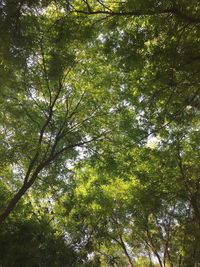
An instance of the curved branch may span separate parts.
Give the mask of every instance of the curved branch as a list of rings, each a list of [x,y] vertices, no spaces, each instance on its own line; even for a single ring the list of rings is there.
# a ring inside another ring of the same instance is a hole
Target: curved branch
[[[159,10],[137,10],[125,11],[121,11],[103,10],[74,10],[70,12],[74,12],[87,15],[98,15],[102,14],[112,16],[129,16],[133,17],[146,16],[150,16],[166,14],[170,14],[175,16],[179,18],[192,24],[199,24],[200,22],[200,18],[196,17],[194,17],[183,12],[177,8],[165,8],[167,9]]]

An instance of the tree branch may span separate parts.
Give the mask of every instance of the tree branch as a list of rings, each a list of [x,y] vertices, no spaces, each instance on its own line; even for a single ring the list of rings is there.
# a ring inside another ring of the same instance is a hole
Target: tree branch
[[[177,8],[175,7],[173,8],[168,8],[161,10],[141,10],[121,11],[115,11],[111,10],[108,8],[105,9],[107,10],[80,10],[74,9],[74,10],[70,12],[73,12],[88,15],[97,15],[104,14],[112,16],[129,16],[133,17],[146,16],[152,16],[157,15],[170,14],[175,16],[179,18],[192,24],[199,24],[200,22],[200,18],[194,17],[190,15],[186,14]]]

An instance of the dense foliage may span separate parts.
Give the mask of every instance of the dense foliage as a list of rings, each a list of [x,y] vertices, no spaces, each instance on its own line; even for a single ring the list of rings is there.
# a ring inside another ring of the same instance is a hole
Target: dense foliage
[[[200,69],[200,3],[196,0],[153,0],[127,0],[123,1],[91,0],[3,0],[0,4],[0,96],[0,267],[87,266],[178,267],[195,267],[200,265],[200,79],[199,73]]]

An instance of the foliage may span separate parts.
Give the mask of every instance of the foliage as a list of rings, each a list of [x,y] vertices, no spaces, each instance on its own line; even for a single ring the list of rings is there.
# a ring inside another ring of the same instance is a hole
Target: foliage
[[[3,267],[32,266],[103,266],[196,267],[200,261],[200,221],[199,132],[200,82],[199,78],[200,6],[198,1],[175,1],[155,0],[135,1],[71,0],[63,1],[23,0],[19,1],[3,0],[0,4],[0,32],[2,37],[0,41],[0,121],[0,263]]]

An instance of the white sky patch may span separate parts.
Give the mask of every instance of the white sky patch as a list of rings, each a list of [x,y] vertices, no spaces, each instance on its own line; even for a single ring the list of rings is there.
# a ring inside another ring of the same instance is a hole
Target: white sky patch
[[[103,43],[105,43],[106,39],[104,34],[100,33],[97,38],[99,40]]]
[[[159,145],[160,141],[160,138],[156,136],[152,135],[150,135],[147,140],[147,142],[146,146],[153,149],[154,148],[155,148]]]

